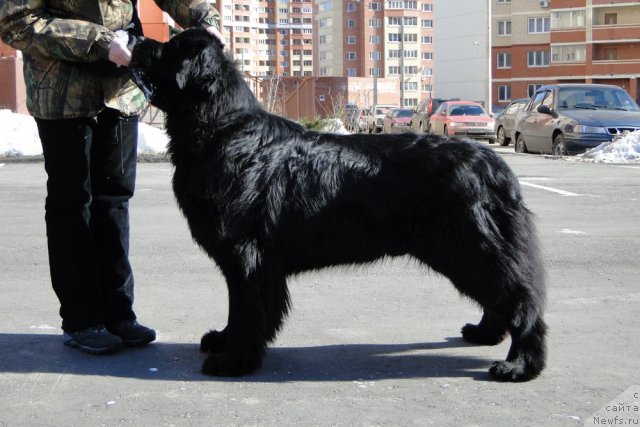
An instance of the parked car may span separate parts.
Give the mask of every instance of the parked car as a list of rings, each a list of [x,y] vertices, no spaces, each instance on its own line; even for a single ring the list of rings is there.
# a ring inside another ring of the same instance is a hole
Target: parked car
[[[515,151],[521,153],[527,152],[550,153],[556,156],[578,154],[611,140],[617,134],[640,129],[640,108],[625,90],[617,86],[598,84],[554,84],[539,88],[516,118],[511,136],[515,143]]]
[[[378,104],[370,107],[367,117],[367,133],[377,133],[381,132],[383,128],[383,124],[382,122],[384,117],[389,110],[393,108],[398,108],[398,105],[386,104]]]
[[[367,110],[356,107],[349,107],[345,109],[345,116],[344,123],[346,130],[352,133],[357,133],[362,132],[366,130],[367,124],[366,120]]]
[[[383,119],[383,133],[395,133],[406,132],[411,130],[410,124],[413,113],[413,109],[409,108],[395,108],[389,110]]]
[[[452,137],[459,137],[488,140],[490,143],[494,143],[496,139],[494,128],[495,121],[485,109],[480,104],[469,101],[446,101],[439,106],[430,119],[430,133]]]
[[[522,110],[529,100],[529,98],[519,98],[511,101],[501,112],[494,116],[495,122],[496,142],[502,146],[508,146],[511,140],[511,131],[512,131],[517,113]]]
[[[430,98],[420,102],[414,112],[411,121],[411,130],[418,132],[422,132],[429,133],[429,119],[442,102],[449,101],[441,98]]]

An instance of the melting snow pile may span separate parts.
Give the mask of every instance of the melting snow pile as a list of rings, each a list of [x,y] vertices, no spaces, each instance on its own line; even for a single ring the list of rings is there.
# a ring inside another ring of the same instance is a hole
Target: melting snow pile
[[[589,150],[586,152],[577,156],[578,158],[589,161],[607,163],[640,163],[640,131],[630,132],[615,137],[612,141],[604,143],[599,146]]]
[[[42,154],[42,149],[39,138],[35,121],[31,116],[20,114],[16,114],[5,108],[0,111],[0,156],[9,157],[32,156]],[[139,130],[138,149],[138,154],[154,154],[166,152],[166,147],[168,142],[168,138],[162,130],[140,122]]]

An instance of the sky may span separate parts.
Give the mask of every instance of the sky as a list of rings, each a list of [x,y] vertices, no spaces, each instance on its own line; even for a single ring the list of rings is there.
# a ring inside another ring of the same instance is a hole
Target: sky
[[[35,122],[31,116],[21,114],[17,114],[5,109],[0,111],[0,157],[22,157],[40,155],[42,151]],[[640,130],[622,136],[611,142],[605,143],[581,155],[570,158],[574,160],[602,163],[640,163]],[[160,154],[165,152],[168,139],[162,130],[140,122],[138,149],[138,154]]]

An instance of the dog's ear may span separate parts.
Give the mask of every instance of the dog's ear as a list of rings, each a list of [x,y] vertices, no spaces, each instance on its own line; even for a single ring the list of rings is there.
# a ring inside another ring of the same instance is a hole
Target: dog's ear
[[[219,72],[218,57],[210,50],[218,48],[216,47],[208,47],[194,58],[188,59],[183,61],[176,75],[176,82],[180,90],[184,89],[191,82],[201,82],[209,79],[217,73]]]

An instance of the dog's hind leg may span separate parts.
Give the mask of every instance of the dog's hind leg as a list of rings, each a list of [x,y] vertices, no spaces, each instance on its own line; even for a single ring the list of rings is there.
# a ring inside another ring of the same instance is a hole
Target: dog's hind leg
[[[448,278],[460,292],[479,303],[485,313],[479,325],[467,325],[462,329],[463,337],[469,341],[484,344],[497,343],[509,331],[512,340],[510,349],[505,361],[496,362],[489,371],[494,379],[502,381],[524,381],[532,379],[539,375],[545,366],[546,349],[545,342],[546,326],[543,320],[545,293],[544,270],[530,217],[526,212],[522,211],[515,215],[521,223],[501,227],[495,234],[490,234],[486,226],[483,230],[479,221],[459,219],[457,229],[452,229],[456,234],[431,234],[432,240],[439,243],[434,249],[424,246],[414,252],[418,258]],[[442,242],[464,242],[464,245],[443,245]]]
[[[509,352],[505,361],[496,361],[489,371],[492,377],[499,381],[527,381],[536,377],[541,373],[545,366],[546,356],[546,349],[545,338],[547,327],[541,315],[539,307],[526,300],[519,303],[510,311],[510,315],[505,313],[505,318],[509,318],[509,329],[512,341]]]
[[[467,324],[460,330],[465,341],[475,344],[486,345],[494,345],[498,344],[504,340],[508,333],[508,329],[506,324],[502,319],[502,318],[485,309],[483,316],[478,325]]]
[[[489,372],[494,379],[501,381],[526,381],[537,377],[544,368],[546,355],[545,336],[547,329],[542,317],[543,305],[543,298],[538,287],[511,281],[513,276],[507,273],[491,274],[485,269],[486,275],[480,274],[481,269],[472,268],[477,272],[472,276],[451,276],[452,281],[461,292],[480,303],[484,310],[483,318],[479,325],[467,325],[462,329],[463,337],[468,341],[483,344],[497,344],[509,332],[511,336],[511,346],[505,361],[495,362]]]

